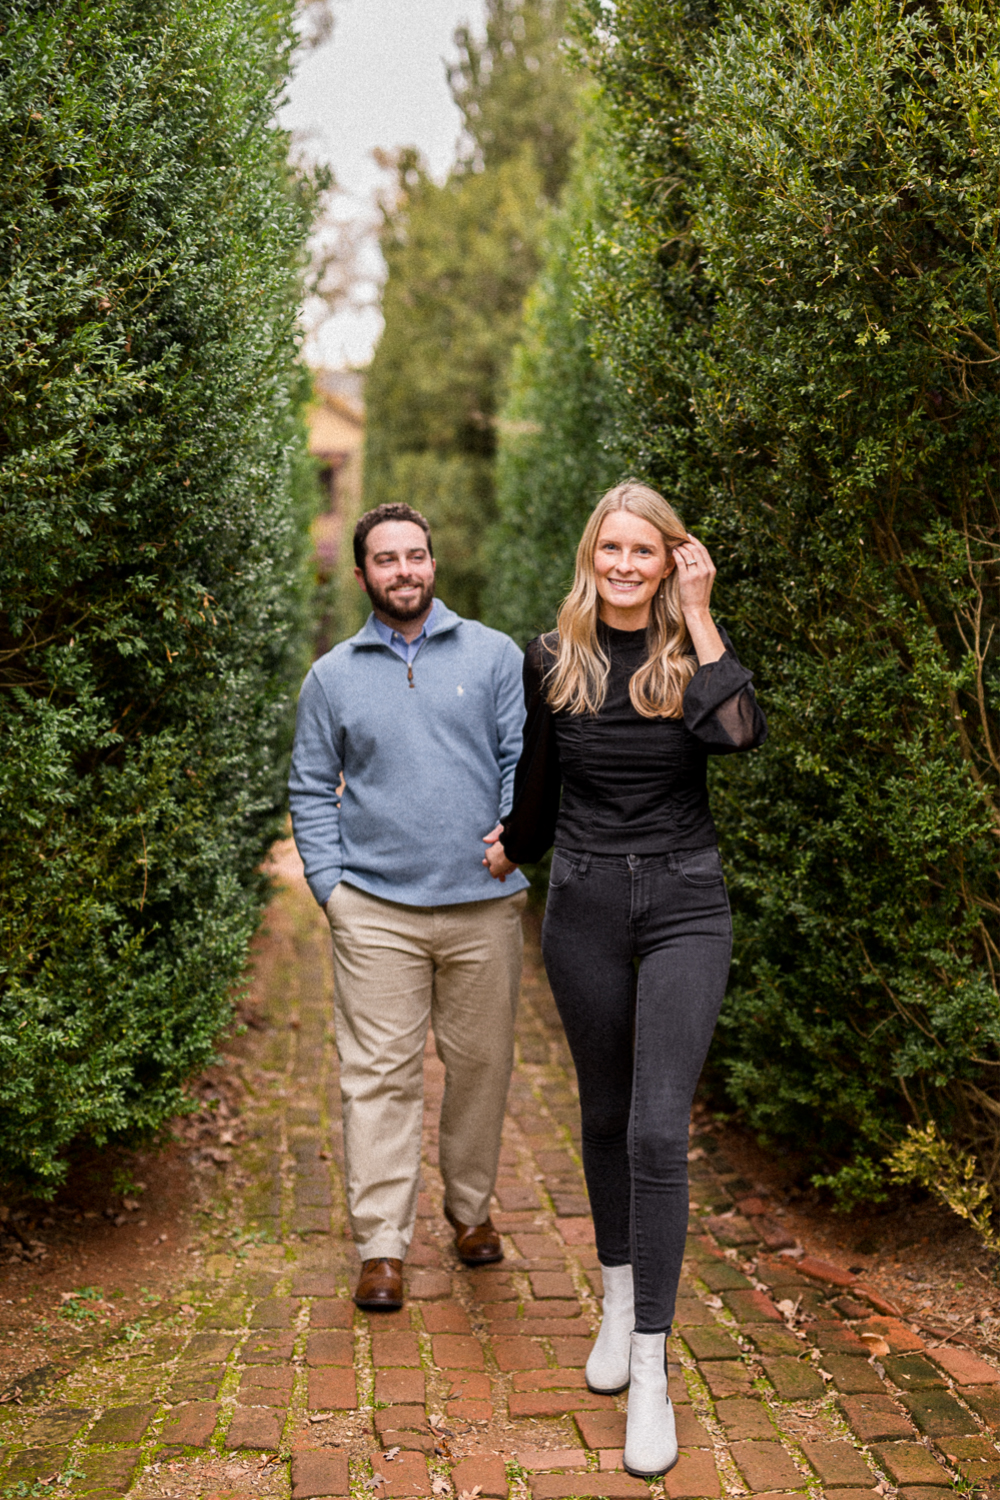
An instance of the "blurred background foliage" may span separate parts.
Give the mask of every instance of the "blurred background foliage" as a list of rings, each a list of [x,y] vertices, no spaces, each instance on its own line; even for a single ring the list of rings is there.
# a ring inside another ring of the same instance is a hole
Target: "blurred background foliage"
[[[45,1196],[63,1177],[70,1143],[147,1136],[184,1104],[184,1080],[210,1060],[219,1030],[228,1020],[265,890],[257,867],[281,824],[295,694],[309,658],[308,524],[318,496],[299,417],[310,383],[296,359],[302,247],[322,181],[292,174],[274,117],[295,42],[291,5],[281,0],[10,0],[0,31],[0,738],[0,1177]]]
[[[434,529],[440,596],[463,615],[481,615],[487,586],[486,533],[495,516],[497,424],[512,349],[519,334],[524,298],[540,270],[545,232],[569,169],[571,149],[578,127],[578,81],[564,65],[561,50],[566,18],[561,0],[488,0],[483,37],[463,28],[456,35],[458,60],[449,70],[449,83],[462,115],[465,136],[455,166],[442,185],[431,180],[414,151],[402,151],[394,161],[395,183],[382,202],[381,245],[387,272],[382,301],[385,327],[366,378],[365,509],[389,501],[409,502],[426,514]],[[365,612],[359,597],[356,619]]]
[[[607,365],[592,352],[592,326],[580,310],[577,259],[605,218],[608,185],[596,166],[608,152],[600,115],[590,94],[580,94],[580,135],[574,150],[574,165],[558,207],[547,223],[540,272],[526,299],[518,341],[514,349],[497,427],[496,518],[485,542],[488,576],[483,613],[488,623],[509,633],[521,645],[551,626],[572,580],[576,548],[584,523],[601,494],[623,475]]]

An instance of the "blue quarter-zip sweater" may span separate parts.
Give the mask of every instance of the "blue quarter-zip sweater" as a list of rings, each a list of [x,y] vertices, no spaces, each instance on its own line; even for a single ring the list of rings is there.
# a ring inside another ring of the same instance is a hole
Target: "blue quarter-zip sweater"
[[[523,718],[522,653],[506,635],[460,617],[437,600],[423,646],[410,667],[379,636],[372,616],[355,636],[333,648],[312,666],[300,694],[289,788],[294,835],[314,897],[323,905],[340,879],[372,895],[406,905],[433,906],[508,896],[528,885],[519,871],[500,884],[483,867],[483,838],[511,808],[514,772],[521,751]]]

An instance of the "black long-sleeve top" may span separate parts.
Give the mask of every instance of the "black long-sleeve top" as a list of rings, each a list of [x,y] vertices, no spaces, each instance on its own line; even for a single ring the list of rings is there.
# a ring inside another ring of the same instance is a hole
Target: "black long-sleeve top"
[[[515,774],[513,807],[503,822],[502,846],[510,861],[519,864],[539,860],[553,843],[570,850],[616,854],[654,854],[692,850],[715,844],[717,836],[707,797],[707,755],[733,753],[759,747],[766,735],[766,722],[752,688],[752,673],[741,665],[725,632],[720,630],[726,650],[721,659],[698,668],[685,689],[682,718],[645,718],[631,705],[629,680],[646,658],[646,630],[627,632],[599,624],[599,634],[611,662],[604,702],[596,714],[552,710],[546,699],[545,678],[555,661],[556,634],[535,639],[527,646],[523,670],[526,710],[523,749]]]

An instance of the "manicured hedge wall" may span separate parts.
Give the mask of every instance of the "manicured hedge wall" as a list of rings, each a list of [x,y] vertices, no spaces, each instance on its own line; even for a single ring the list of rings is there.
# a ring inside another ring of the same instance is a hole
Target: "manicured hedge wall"
[[[738,926],[737,961],[714,1055],[714,1084],[764,1136],[801,1147],[843,1198],[885,1191],[885,1163],[909,1128],[936,1122],[959,1168],[966,1161],[1000,1198],[998,841],[1000,664],[1000,323],[998,319],[1000,163],[1000,14],[994,1],[900,7],[873,0],[712,4],[624,0],[612,12],[596,1],[580,8],[584,47],[600,81],[614,146],[606,165],[610,217],[577,271],[596,349],[610,382],[615,429],[628,465],[661,485],[720,562],[719,607],[756,679],[772,725],[764,751],[719,767],[715,793]]]
[[[303,564],[312,488],[297,414],[303,379],[294,361],[298,268],[314,187],[291,177],[273,120],[293,41],[287,0],[9,0],[0,28],[0,738],[0,1175],[44,1194],[59,1180],[73,1139],[131,1137],[153,1130],[182,1103],[184,1079],[211,1057],[256,921],[262,892],[255,870],[281,816],[290,715],[302,663],[308,599]]]

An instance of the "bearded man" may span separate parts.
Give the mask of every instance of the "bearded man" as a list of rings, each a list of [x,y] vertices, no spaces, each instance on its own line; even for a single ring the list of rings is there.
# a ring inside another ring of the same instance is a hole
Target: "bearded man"
[[[336,1031],[341,1070],[347,1197],[352,1233],[363,1264],[354,1300],[363,1308],[393,1310],[403,1304],[402,1265],[413,1233],[419,1181],[423,1100],[423,1056],[429,1023],[446,1073],[438,1145],[446,1208],[460,1259],[473,1266],[502,1259],[501,1241],[489,1215],[513,1056],[513,1033],[522,957],[521,915],[527,882],[519,872],[498,890],[484,862],[483,848],[510,807],[524,715],[520,651],[508,637],[454,613],[434,597],[435,564],[428,521],[408,505],[391,503],[362,515],[354,532],[355,575],[373,610],[363,629],[314,663],[300,693],[290,784],[293,829],[311,890],[326,912],[333,938]]]

